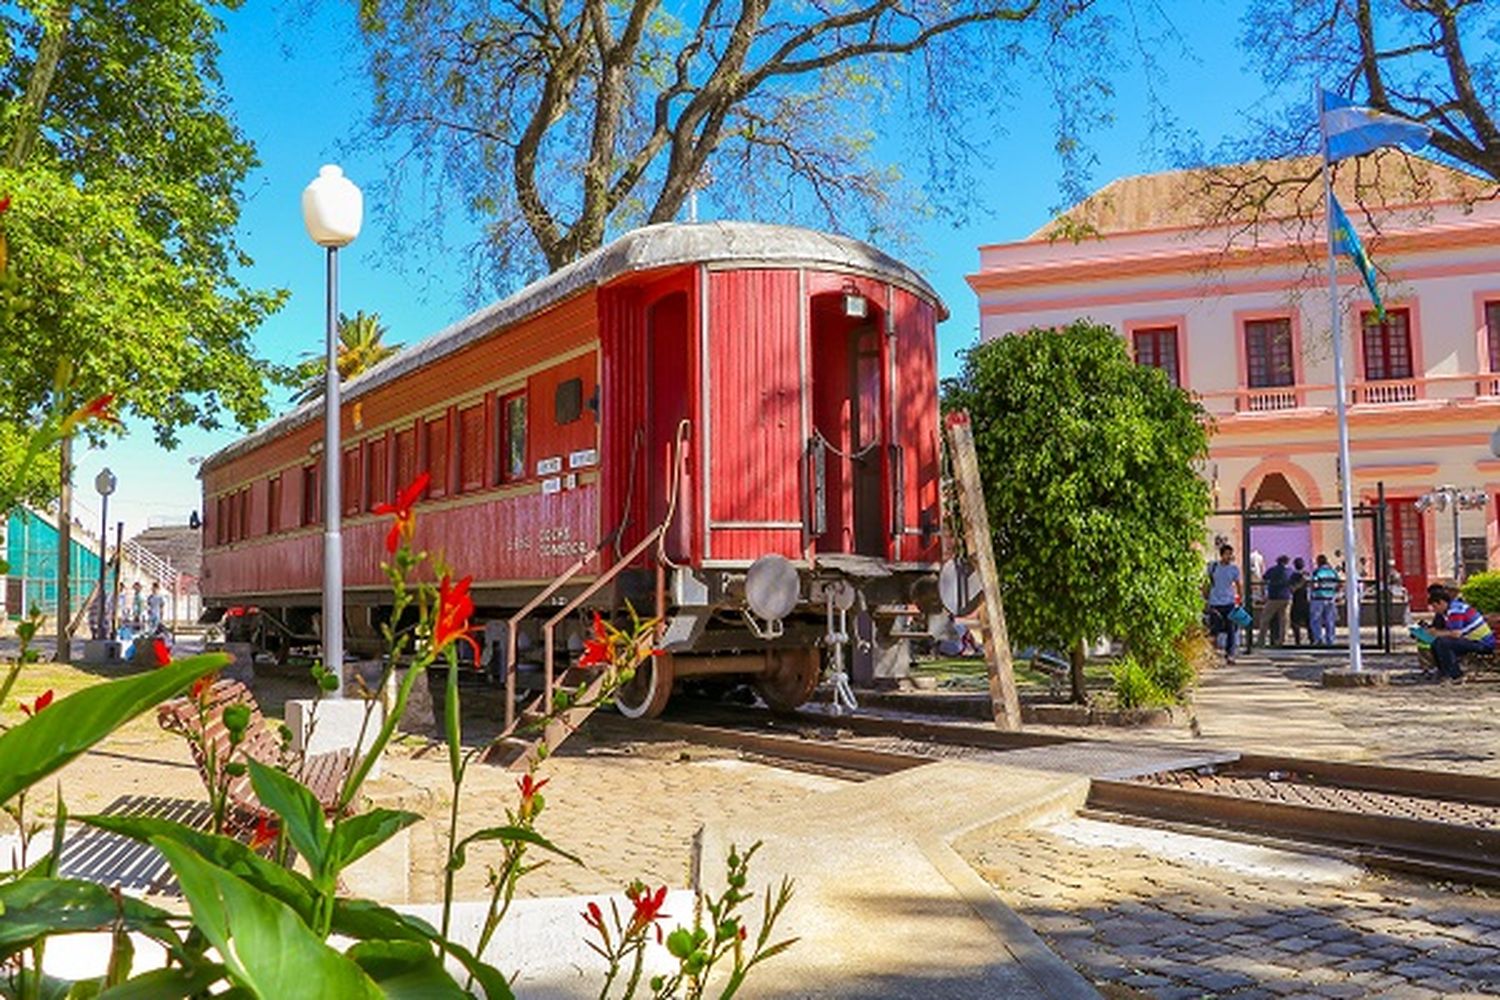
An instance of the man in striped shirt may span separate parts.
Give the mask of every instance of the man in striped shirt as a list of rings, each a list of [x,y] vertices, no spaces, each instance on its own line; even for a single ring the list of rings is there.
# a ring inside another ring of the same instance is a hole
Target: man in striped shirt
[[[1428,587],[1428,601],[1432,610],[1442,616],[1445,628],[1434,630],[1436,637],[1432,644],[1432,654],[1442,677],[1454,680],[1461,679],[1460,658],[1466,654],[1495,651],[1496,645],[1495,636],[1481,612],[1460,599],[1453,591],[1441,584],[1434,584]]]

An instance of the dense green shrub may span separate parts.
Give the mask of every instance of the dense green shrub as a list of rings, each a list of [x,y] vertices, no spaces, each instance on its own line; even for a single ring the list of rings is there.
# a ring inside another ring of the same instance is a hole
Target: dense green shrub
[[[1464,600],[1481,612],[1487,614],[1500,614],[1500,571],[1485,571],[1472,576],[1461,586],[1461,595]]]
[[[1160,686],[1152,671],[1134,657],[1127,655],[1118,662],[1113,669],[1114,687],[1117,706],[1121,709],[1135,709],[1166,704],[1173,700]]]

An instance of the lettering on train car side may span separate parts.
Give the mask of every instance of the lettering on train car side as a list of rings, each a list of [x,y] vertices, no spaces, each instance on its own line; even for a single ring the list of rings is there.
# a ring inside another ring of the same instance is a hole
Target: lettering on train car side
[[[536,475],[541,476],[547,476],[554,475],[562,471],[562,458],[559,456],[555,456],[538,460],[536,467]]]
[[[562,490],[562,482],[560,477],[555,476],[543,480],[541,484],[541,493],[545,496],[560,493]]]
[[[581,539],[573,539],[571,528],[565,525],[539,529],[537,553],[542,556],[581,556],[587,554],[590,550],[588,543]]]
[[[591,448],[582,450],[571,452],[568,461],[569,468],[575,469],[597,465],[597,449]]]

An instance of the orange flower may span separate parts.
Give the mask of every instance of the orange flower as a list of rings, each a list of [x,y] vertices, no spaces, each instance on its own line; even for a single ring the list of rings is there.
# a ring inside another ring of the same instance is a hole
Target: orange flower
[[[474,605],[469,593],[472,576],[465,577],[456,584],[451,584],[449,576],[444,575],[440,583],[439,602],[433,629],[434,650],[439,653],[455,640],[469,643],[477,662],[481,656],[481,649],[472,634],[474,630],[468,623],[474,611]]]
[[[68,435],[82,422],[96,420],[101,422],[118,424],[120,422],[111,409],[114,398],[114,394],[105,394],[95,398],[71,413],[64,420],[61,426],[61,434]]]
[[[636,882],[626,889],[626,897],[635,905],[631,920],[626,932],[626,937],[642,932],[649,926],[655,925],[656,940],[661,943],[663,935],[658,921],[669,917],[661,911],[667,892],[667,886],[662,886],[653,893],[644,883]]]
[[[18,703],[21,710],[29,717],[38,714],[52,703],[54,696],[54,691],[49,689],[38,697],[29,705],[24,702]]]
[[[535,800],[538,792],[547,784],[550,779],[535,781],[532,775],[528,773],[517,780],[517,784],[521,794],[521,799],[519,813],[520,819],[529,819],[534,815],[536,804]]]
[[[395,554],[403,539],[409,542],[414,532],[415,518],[412,508],[415,503],[426,491],[430,482],[430,474],[424,471],[412,483],[399,493],[394,503],[383,503],[374,508],[372,512],[378,515],[393,515],[394,520],[386,539],[386,547],[389,553]]]
[[[263,815],[258,818],[248,846],[254,852],[258,852],[275,842],[279,834],[279,827],[267,816]]]
[[[606,666],[613,662],[610,637],[608,633],[608,627],[596,610],[594,614],[593,637],[584,641],[584,650],[579,662],[579,667]]]

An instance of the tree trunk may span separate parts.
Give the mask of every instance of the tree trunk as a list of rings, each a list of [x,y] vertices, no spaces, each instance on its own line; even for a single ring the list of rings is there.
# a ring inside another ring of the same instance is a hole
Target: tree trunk
[[[71,658],[71,636],[70,631],[72,616],[70,593],[71,535],[71,511],[72,437],[64,437],[60,449],[60,486],[58,512],[58,535],[59,541],[58,558],[56,619],[57,625],[57,641],[54,659],[61,663],[69,663]]]
[[[28,158],[39,131],[46,102],[56,70],[65,46],[71,11],[71,2],[58,2],[42,16],[43,34],[37,50],[37,56],[23,95],[12,141],[6,157],[6,165],[11,169],[19,169]]]
[[[1085,685],[1085,664],[1087,656],[1085,642],[1079,639],[1070,651],[1070,671],[1071,701],[1076,704],[1085,704],[1087,700]]]

